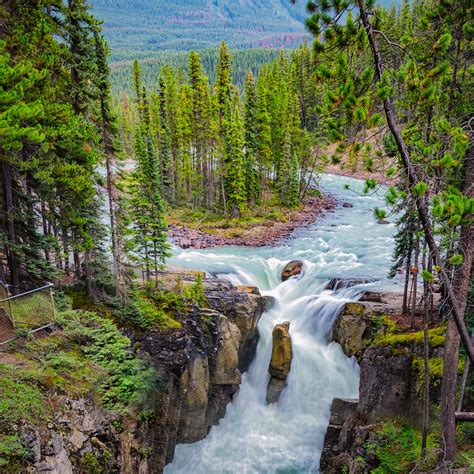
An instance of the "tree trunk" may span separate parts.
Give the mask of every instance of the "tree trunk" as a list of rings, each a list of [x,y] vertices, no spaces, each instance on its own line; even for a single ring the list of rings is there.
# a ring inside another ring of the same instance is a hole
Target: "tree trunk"
[[[417,294],[417,288],[418,278],[419,270],[418,272],[419,258],[419,237],[417,237],[415,243],[415,249],[414,266],[411,272],[412,274],[412,282],[413,286],[412,293],[411,321],[411,329],[414,329],[416,325],[416,316]]]
[[[41,215],[42,219],[43,235],[48,237],[49,233],[49,228],[47,219],[46,214],[46,205],[44,201],[45,200],[41,200]],[[46,261],[50,262],[50,255],[48,246],[46,246],[44,252]]]
[[[105,158],[106,171],[107,189],[111,237],[112,254],[113,264],[113,273],[115,278],[118,279],[119,275],[119,264],[116,232],[115,213],[115,208],[114,204],[112,167],[114,160],[113,148],[107,128],[108,128],[106,106],[103,96],[101,98],[101,107],[103,123],[102,124],[102,134]]]
[[[429,392],[430,383],[429,360],[429,346],[428,323],[429,299],[431,291],[431,284],[424,279],[423,284],[424,295],[423,296],[423,339],[424,361],[424,385],[423,408],[422,437],[421,458],[424,462],[426,455],[427,440],[429,429],[429,418],[430,414],[429,405],[430,397],[429,399],[430,390]],[[426,269],[426,253],[424,250],[423,255],[423,268]],[[426,243],[424,247],[426,251]]]
[[[474,363],[474,349],[470,342],[470,337],[463,320],[464,307],[460,307],[456,294],[440,255],[439,249],[433,236],[428,207],[425,196],[416,196],[415,202],[420,221],[422,225],[426,241],[430,250],[431,256],[435,265],[438,265],[441,278],[445,287],[450,305],[452,309],[452,315],[461,339],[470,360]],[[396,143],[409,184],[411,189],[417,185],[420,181],[411,161],[409,152],[396,120],[393,102],[389,96],[383,102],[387,123]],[[365,29],[372,52],[377,79],[381,81],[383,72],[383,61],[375,37],[374,31],[368,16],[367,8],[365,4],[364,0],[358,0],[358,4],[360,12],[360,16]]]
[[[443,459],[447,461],[454,459],[456,453],[455,432],[455,418],[457,377],[460,341],[460,337],[453,319],[449,318],[446,334],[441,400],[441,419]],[[469,287],[469,282],[472,271],[474,248],[474,222],[460,230],[459,251],[463,256],[462,266],[458,268],[454,277],[454,285],[458,303],[461,311],[464,312],[467,302]],[[467,157],[464,194],[469,197],[474,197],[474,146],[471,133],[471,144]]]
[[[410,247],[406,261],[406,264],[404,288],[403,296],[402,311],[403,314],[408,315],[408,292],[411,270],[412,249],[412,245],[410,243]]]
[[[6,161],[2,161],[2,176],[4,200],[5,224],[5,229],[8,241],[15,245],[16,242],[16,232],[13,214],[14,209],[13,202],[13,189],[12,168]],[[17,295],[19,288],[19,263],[16,253],[7,245],[7,254],[10,277],[10,283],[12,287],[12,293]]]
[[[472,412],[457,412],[456,411],[455,416],[456,421],[463,421],[474,422],[474,413]]]
[[[471,366],[469,359],[466,359],[464,366],[462,381],[460,391],[458,404],[457,409],[458,412],[462,411],[462,410],[467,382]],[[474,333],[471,333],[471,342],[473,342],[474,344]]]

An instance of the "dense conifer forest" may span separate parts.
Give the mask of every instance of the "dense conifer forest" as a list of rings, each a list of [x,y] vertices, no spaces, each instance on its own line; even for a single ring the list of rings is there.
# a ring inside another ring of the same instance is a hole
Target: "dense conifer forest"
[[[404,315],[415,314],[417,288],[423,295],[422,339],[428,352],[430,319],[428,311],[436,288],[440,288],[445,329],[439,421],[430,424],[429,390],[425,382],[420,456],[426,462],[429,432],[440,440],[430,467],[472,463],[472,453],[459,462],[456,418],[460,369],[467,366],[462,395],[472,402],[473,323],[472,274],[474,247],[472,216],[474,205],[472,8],[466,0],[406,1],[386,9],[372,0],[327,0],[307,3],[306,26],[312,38],[289,50],[233,50],[237,46],[282,46],[276,39],[264,45],[237,36],[210,51],[221,31],[217,30],[189,44],[186,52],[166,53],[156,59],[140,55],[132,62],[120,47],[112,63],[101,25],[85,0],[6,0],[0,4],[0,143],[1,181],[0,279],[14,295],[53,281],[59,308],[70,298],[74,309],[98,311],[99,316],[61,316],[68,340],[76,348],[83,344],[73,325],[82,325],[93,352],[85,355],[114,375],[99,390],[106,408],[127,410],[154,384],[151,370],[134,351],[131,357],[117,327],[143,331],[181,327],[170,315],[186,309],[188,302],[203,305],[203,287],[200,274],[192,285],[172,290],[160,288],[157,279],[172,253],[167,221],[185,212],[196,229],[204,219],[221,219],[230,227],[262,215],[271,224],[270,211],[301,211],[309,197],[321,196],[317,178],[329,166],[367,173],[364,194],[375,193],[380,181],[387,183],[385,198],[387,209],[374,209],[374,220],[397,219],[392,274],[404,270]],[[0,465],[29,462],[14,428],[20,421],[8,417],[0,404]],[[21,383],[35,395],[48,384],[23,373]],[[301,18],[302,5],[294,13],[290,2],[281,2],[281,11],[296,24]],[[113,365],[99,350],[114,340],[118,365]],[[179,30],[182,2],[168,19],[174,31]],[[430,380],[428,355],[424,353],[423,380]],[[128,9],[117,9],[117,15],[130,15],[135,4],[127,1]],[[281,31],[268,20],[268,29],[281,39]],[[135,52],[136,44],[127,35],[123,41]],[[108,343],[99,338],[100,330],[110,335]],[[259,26],[241,24],[259,34]],[[112,29],[116,18],[104,18]],[[0,364],[1,376],[11,373]],[[10,387],[0,385],[0,395]],[[239,15],[225,21],[240,21]]]

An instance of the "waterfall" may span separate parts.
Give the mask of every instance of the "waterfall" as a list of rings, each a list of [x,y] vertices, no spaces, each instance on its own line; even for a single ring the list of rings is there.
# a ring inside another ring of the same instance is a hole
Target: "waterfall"
[[[228,247],[205,251],[177,250],[171,264],[202,269],[213,275],[218,275],[235,283],[257,285],[263,293],[274,297],[274,305],[262,317],[258,325],[260,337],[255,358],[247,373],[243,374],[240,390],[228,406],[225,417],[213,428],[205,439],[193,444],[176,446],[174,461],[165,468],[165,473],[221,474],[228,473],[302,473],[317,472],[332,399],[336,397],[353,398],[358,396],[358,366],[355,361],[346,357],[338,344],[330,341],[332,326],[344,304],[357,298],[364,285],[328,290],[324,289],[331,278],[347,276],[379,280],[364,286],[375,287],[391,285],[384,277],[389,264],[392,247],[393,225],[379,225],[367,215],[375,207],[383,207],[382,195],[365,196],[354,194],[351,198],[343,197],[354,203],[354,208],[349,210],[342,208],[332,215],[326,216],[323,221],[299,232],[294,239],[281,247],[260,249]],[[268,405],[266,399],[273,326],[284,321],[290,321],[290,331],[293,347],[293,360],[286,387],[277,403]],[[280,275],[285,263],[295,257],[304,260],[303,274],[281,283]],[[353,187],[363,187],[362,183],[346,178],[326,176],[324,180],[325,188],[335,194],[341,194],[345,183],[350,182]]]

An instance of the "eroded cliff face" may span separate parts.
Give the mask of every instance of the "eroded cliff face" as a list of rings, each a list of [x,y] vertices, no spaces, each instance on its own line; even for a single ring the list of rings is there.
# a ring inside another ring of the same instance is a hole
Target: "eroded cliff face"
[[[270,298],[261,296],[256,288],[238,288],[223,280],[208,278],[205,282],[205,295],[208,303],[205,309],[195,308],[181,322],[182,328],[165,331],[153,330],[141,335],[129,334],[136,351],[156,369],[156,389],[142,405],[143,410],[134,417],[114,415],[98,407],[94,400],[86,398],[74,399],[60,397],[55,401],[55,414],[47,430],[40,432],[31,426],[20,427],[32,454],[30,472],[64,474],[80,472],[89,473],[159,473],[172,460],[176,444],[195,442],[205,437],[213,425],[224,416],[227,404],[231,401],[240,384],[242,371],[246,370],[254,356],[258,340],[257,322],[271,302]]]
[[[320,471],[327,473],[338,473],[348,469],[352,472],[368,472],[377,466],[377,459],[367,446],[375,445],[378,440],[377,427],[380,422],[395,420],[401,420],[409,426],[417,428],[421,427],[424,379],[422,371],[423,353],[423,332],[411,330],[401,325],[407,321],[399,317],[402,295],[398,293],[381,293],[371,292],[362,296],[359,302],[347,303],[342,309],[335,323],[332,336],[334,341],[338,342],[347,356],[357,358],[360,368],[359,398],[347,400],[335,398],[332,403],[329,422],[324,442],[320,463]],[[429,332],[429,354],[434,370],[442,359],[444,338],[444,327],[437,322]],[[433,408],[439,402],[440,390],[440,374],[430,368],[430,402]]]
[[[204,438],[212,427],[224,416],[227,405],[237,391],[241,380],[241,372],[247,369],[255,353],[258,340],[257,322],[270,303],[270,299],[262,296],[255,290],[249,292],[247,288],[238,288],[223,280],[209,279],[205,281],[207,309],[197,311],[182,322],[184,328],[165,337],[152,333],[137,339],[158,373],[160,389],[157,416],[152,422],[154,428],[143,431],[143,444],[154,448],[148,460],[157,473],[172,460],[175,446],[179,443],[192,443]]]

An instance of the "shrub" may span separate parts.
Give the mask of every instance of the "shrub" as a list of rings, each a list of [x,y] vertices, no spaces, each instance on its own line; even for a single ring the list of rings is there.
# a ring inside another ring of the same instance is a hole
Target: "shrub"
[[[200,307],[205,306],[206,300],[204,294],[204,290],[205,290],[201,275],[198,274],[193,284],[189,286],[184,289],[184,296],[191,300]]]
[[[130,340],[121,334],[118,329],[112,321],[101,318],[96,313],[73,311],[60,314],[60,321],[69,337],[81,342],[84,355],[104,369],[106,374],[102,379],[98,387],[103,405],[111,410],[124,411],[133,404],[139,402],[144,393],[152,388],[154,383],[154,370],[147,366],[130,351]]]
[[[9,435],[0,435],[0,468],[8,466],[8,472],[23,472],[20,467],[26,461],[30,459],[31,453],[23,444],[17,434]]]

